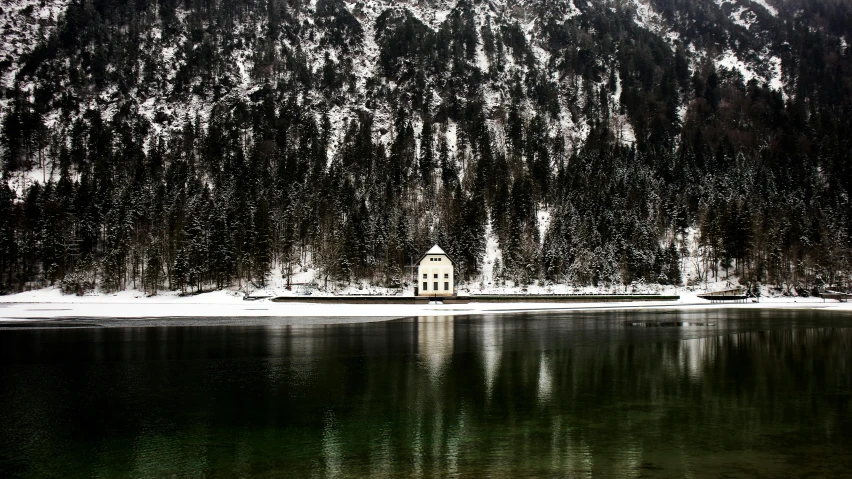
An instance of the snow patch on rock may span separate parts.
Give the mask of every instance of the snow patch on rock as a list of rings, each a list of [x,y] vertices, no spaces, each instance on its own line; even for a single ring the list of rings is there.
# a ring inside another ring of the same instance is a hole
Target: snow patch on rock
[[[490,224],[486,226],[485,238],[486,240],[486,249],[484,261],[481,270],[481,282],[486,288],[492,286],[497,278],[494,276],[499,273],[495,269],[495,265],[502,262],[502,251],[499,245],[496,234],[494,233]]]
[[[662,34],[664,29],[664,24],[660,15],[654,11],[649,3],[645,3],[641,0],[633,0],[636,10],[636,14],[634,18],[634,22],[641,27],[654,33]]]
[[[784,90],[784,86],[782,73],[782,63],[780,57],[774,55],[770,56],[764,52],[759,63],[757,65],[743,61],[732,50],[727,50],[715,60],[716,67],[739,72],[742,76],[744,81],[747,83],[753,79],[762,84],[766,84],[772,89],[781,92],[786,97]]]
[[[551,211],[545,208],[541,208],[537,213],[538,224],[540,241],[543,243],[545,235],[549,227],[551,220]]]
[[[758,5],[762,7],[774,17],[778,17],[778,10],[774,7],[769,4],[766,0],[751,0],[751,2]]]
[[[17,0],[3,3],[0,13],[0,65],[7,62],[8,66],[0,70],[0,87],[11,88],[16,74],[20,67],[20,60],[22,56],[31,52],[39,42],[47,38],[55,28],[60,18],[66,10],[69,0]]]
[[[59,171],[54,171],[54,169],[49,167],[43,168],[36,166],[28,171],[18,171],[8,173],[7,184],[10,189],[16,196],[19,200],[23,200],[24,192],[31,186],[35,184],[44,184],[49,181],[57,181],[59,178]]]
[[[716,68],[723,68],[734,71],[738,71],[743,77],[746,83],[757,76],[748,64],[739,59],[734,52],[730,50],[726,50],[716,61]]]
[[[774,90],[780,91],[785,100],[787,99],[787,95],[784,91],[784,86],[782,78],[782,64],[781,59],[777,56],[772,56],[770,59],[770,63],[772,66],[772,76],[768,83],[770,88]]]
[[[736,24],[743,27],[748,31],[757,20],[756,14],[747,7],[741,6],[731,14],[731,20]]]

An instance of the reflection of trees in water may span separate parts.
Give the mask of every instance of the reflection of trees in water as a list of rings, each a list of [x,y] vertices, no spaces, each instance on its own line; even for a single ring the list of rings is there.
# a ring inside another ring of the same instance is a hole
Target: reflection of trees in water
[[[343,470],[344,450],[343,452],[344,445],[341,441],[340,436],[333,412],[329,410],[324,413],[322,431],[322,457],[325,472],[328,477],[339,477]]]
[[[560,343],[555,331],[530,329],[520,333],[499,330],[498,324],[485,320],[450,334],[442,322],[428,327],[418,324],[418,348],[421,375],[396,399],[404,403],[395,407],[409,412],[393,424],[397,434],[397,471],[407,463],[415,471],[487,471],[496,475],[512,472],[638,474],[657,463],[668,470],[689,471],[702,448],[749,448],[785,428],[805,428],[813,420],[822,421],[821,429],[830,436],[840,434],[833,403],[819,404],[800,419],[787,415],[797,407],[784,396],[818,396],[838,375],[827,370],[848,374],[850,336],[848,330],[816,329],[801,331],[748,332],[682,340],[642,343],[589,344],[582,334],[560,339],[577,346],[560,349],[527,348],[530,340],[542,339],[550,346]],[[357,414],[366,421],[378,412],[370,407]],[[417,460],[406,462],[405,455],[413,454]],[[415,452],[405,453],[411,443]]]
[[[129,470],[140,476],[169,475],[175,468],[226,476],[245,472],[284,471],[293,476],[401,477],[442,475],[531,476],[649,475],[661,466],[667,475],[725,475],[718,464],[742,463],[757,470],[782,473],[792,450],[812,444],[813,464],[849,445],[852,338],[849,328],[818,328],[754,331],[731,328],[633,328],[597,318],[543,319],[532,316],[521,320],[498,318],[445,318],[323,328],[139,330],[135,331],[66,331],[56,334],[66,340],[41,343],[47,358],[36,376],[0,370],[2,411],[30,404],[27,428],[13,422],[21,413],[0,415],[0,425],[14,444],[27,444],[27,438],[14,431],[39,434],[38,448],[28,456],[43,464],[75,447],[67,442],[68,431],[84,431],[100,443],[79,441],[81,451],[98,447],[100,458],[81,467],[81,475],[109,475],[110,471]],[[87,361],[70,368],[56,360],[62,341],[84,336],[78,351]],[[86,384],[86,396],[69,394],[70,384]],[[766,450],[759,462],[742,451]],[[127,441],[113,440],[117,430],[128,435]],[[119,448],[129,441],[133,455]],[[24,337],[21,347],[36,350]]]

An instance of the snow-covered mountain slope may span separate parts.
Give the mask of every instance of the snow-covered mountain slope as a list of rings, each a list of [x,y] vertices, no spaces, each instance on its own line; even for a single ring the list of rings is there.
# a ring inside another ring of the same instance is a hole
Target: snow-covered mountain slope
[[[18,62],[22,56],[31,52],[38,42],[44,42],[51,35],[68,4],[70,0],[17,0],[4,3],[0,8],[0,36],[2,40],[0,44],[0,82],[5,89],[10,87],[17,72]]]
[[[5,98],[5,91],[13,87],[15,78],[20,66],[21,59],[32,51],[38,43],[47,41],[54,31],[70,0],[16,0],[3,3],[0,7],[0,61],[0,110],[5,111],[8,104]]]
[[[480,271],[489,236],[498,243],[505,280],[524,284],[535,278],[566,283],[681,282],[686,231],[697,231],[695,281],[732,270],[759,278],[840,278],[850,233],[849,204],[852,101],[852,61],[848,49],[852,15],[848,0],[185,0],[132,1],[94,0],[3,5],[4,84],[0,117],[0,158],[6,187],[0,193],[0,281],[61,280],[96,276],[116,290],[136,281],[185,289],[266,279],[270,266],[314,268],[325,283],[369,277],[398,286],[408,261],[425,244],[446,243],[467,276]]]
[[[2,11],[4,84],[34,95],[38,83],[53,83],[41,92],[53,102],[43,112],[52,126],[60,116],[73,118],[95,105],[110,119],[119,104],[129,104],[163,134],[182,128],[185,120],[197,117],[206,125],[215,105],[235,100],[258,98],[263,89],[281,82],[296,82],[301,100],[320,105],[336,125],[357,117],[359,111],[369,111],[379,132],[393,129],[393,102],[430,91],[433,104],[450,103],[460,85],[446,85],[452,78],[462,82],[462,97],[481,96],[491,120],[501,118],[514,80],[538,90],[527,95],[525,108],[550,108],[556,116],[550,134],[562,133],[568,143],[583,141],[590,130],[587,116],[589,89],[605,86],[609,75],[620,79],[610,92],[610,108],[623,129],[634,130],[636,118],[619,117],[621,80],[633,65],[622,65],[625,42],[633,42],[637,27],[660,39],[671,49],[686,52],[692,71],[708,61],[779,90],[785,89],[783,45],[776,43],[772,31],[779,26],[778,11],[768,3],[745,0],[700,0],[683,13],[658,0],[632,0],[608,2],[571,0],[405,1],[374,0],[368,1],[317,0],[309,2],[244,2],[224,3],[214,11],[179,2],[137,12],[87,12],[84,6],[75,6],[69,18],[62,16],[67,0],[27,1],[11,4]],[[59,105],[60,91],[68,88],[76,107],[71,111]],[[408,45],[403,39],[430,37],[425,45]],[[327,80],[307,85],[299,74]],[[30,54],[39,41],[46,46],[34,54]],[[426,60],[432,67],[413,71]],[[29,67],[19,73],[22,61]],[[53,34],[54,44],[45,45]],[[424,46],[432,51],[418,52]]]

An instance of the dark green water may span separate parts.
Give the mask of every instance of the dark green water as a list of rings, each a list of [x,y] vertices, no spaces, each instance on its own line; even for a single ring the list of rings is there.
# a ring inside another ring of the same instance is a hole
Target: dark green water
[[[13,330],[0,328],[0,477],[718,477],[852,477],[852,315],[845,313],[738,310],[712,310],[699,312],[529,314],[477,317],[411,319],[383,323],[304,327],[260,325]],[[665,326],[646,327],[626,325],[648,321]],[[703,325],[673,326],[684,321]]]

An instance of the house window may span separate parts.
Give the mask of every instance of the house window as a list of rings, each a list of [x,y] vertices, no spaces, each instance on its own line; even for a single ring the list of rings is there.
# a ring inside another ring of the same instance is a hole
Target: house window
[[[427,279],[428,278],[428,274],[426,273],[423,274],[423,279]]]
[[[437,279],[438,278],[438,274],[434,274],[434,278]]]
[[[437,291],[438,291],[438,282],[434,282],[434,290]]]
[[[449,282],[444,282],[444,289],[445,291],[449,291]]]
[[[428,289],[428,282],[423,282],[423,291],[427,291]]]
[[[448,279],[449,278],[449,274],[445,273],[444,275],[444,279]]]

